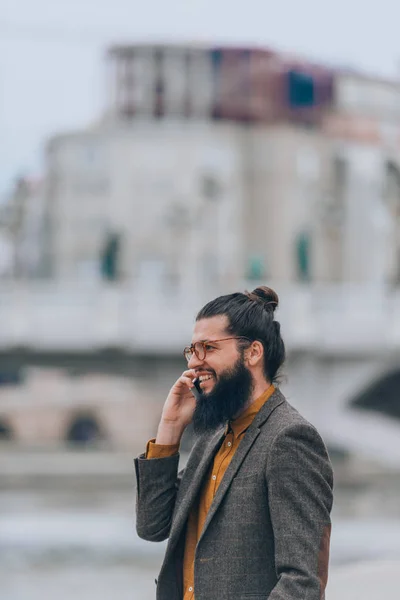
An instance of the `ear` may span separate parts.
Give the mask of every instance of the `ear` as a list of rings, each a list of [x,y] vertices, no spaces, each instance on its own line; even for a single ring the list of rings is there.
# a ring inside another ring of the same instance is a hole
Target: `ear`
[[[264,350],[262,343],[256,340],[252,342],[251,346],[246,350],[245,356],[249,366],[256,366],[263,360]]]

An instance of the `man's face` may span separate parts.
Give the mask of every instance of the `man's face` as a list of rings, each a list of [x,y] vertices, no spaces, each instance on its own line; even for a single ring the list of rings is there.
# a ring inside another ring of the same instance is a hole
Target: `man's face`
[[[229,420],[234,418],[243,411],[250,398],[253,384],[252,377],[244,362],[243,351],[238,349],[238,339],[224,340],[232,336],[227,331],[228,322],[226,316],[218,316],[197,321],[193,333],[192,343],[199,341],[207,342],[207,353],[204,359],[202,360],[193,355],[188,365],[200,379],[200,385],[202,392],[202,396],[197,402],[192,424],[196,433],[213,430],[223,425]]]
[[[213,340],[218,340],[233,336],[227,332],[228,321],[226,316],[217,316],[200,320],[196,322],[192,338],[192,343],[200,341],[208,342],[207,347],[207,353],[204,360],[199,360],[194,353],[187,367],[194,370],[199,377],[203,380],[200,384],[201,388],[204,393],[210,393],[218,379],[218,375],[234,366],[240,355],[238,349],[238,340],[233,339],[212,343]]]

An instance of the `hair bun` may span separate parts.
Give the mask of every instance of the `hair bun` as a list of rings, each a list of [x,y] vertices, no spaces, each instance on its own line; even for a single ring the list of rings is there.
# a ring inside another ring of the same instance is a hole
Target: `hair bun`
[[[246,292],[246,295],[252,300],[262,303],[264,308],[269,312],[274,313],[279,304],[279,299],[277,293],[272,289],[266,286],[261,286],[256,288],[251,292]]]

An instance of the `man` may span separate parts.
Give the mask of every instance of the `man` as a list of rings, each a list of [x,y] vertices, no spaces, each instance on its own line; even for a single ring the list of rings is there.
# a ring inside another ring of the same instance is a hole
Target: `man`
[[[135,460],[137,483],[137,531],[139,536],[150,541],[169,539],[157,586],[157,600],[319,600],[324,599],[328,568],[332,499],[332,469],[325,446],[316,430],[286,400],[274,383],[285,356],[285,349],[274,313],[279,301],[276,292],[261,286],[250,293],[238,293],[220,297],[207,304],[197,315],[192,344],[184,351],[189,367],[172,387],[164,406],[156,438],[148,443],[146,453]],[[183,432],[191,421],[197,437],[184,471],[178,474],[179,446]],[[201,392],[196,400],[192,392],[197,378]]]

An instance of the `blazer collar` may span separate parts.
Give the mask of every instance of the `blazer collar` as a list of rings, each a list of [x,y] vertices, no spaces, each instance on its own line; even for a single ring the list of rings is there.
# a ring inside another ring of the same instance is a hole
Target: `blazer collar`
[[[216,493],[206,518],[202,533],[199,540],[200,541],[229,488],[233,479],[237,473],[243,461],[260,433],[260,427],[267,421],[269,417],[276,408],[285,401],[283,394],[278,390],[275,391],[265,404],[262,407],[247,430],[234,455],[225,473]]]
[[[255,417],[252,424],[256,427],[261,427],[267,420],[273,411],[281,404],[285,401],[285,397],[277,387],[274,392],[268,400],[261,408],[257,415]]]
[[[177,542],[187,520],[191,507],[201,490],[201,486],[215,456],[225,436],[225,428],[220,428],[205,446],[199,464],[193,452],[189,458],[179,492],[180,502],[173,521],[168,546],[168,550],[172,549]],[[247,430],[236,451],[223,477],[208,513],[200,540],[216,512],[232,481],[247,454],[260,433],[260,427],[264,424],[275,409],[286,400],[283,395],[277,388],[272,395],[262,407]]]

